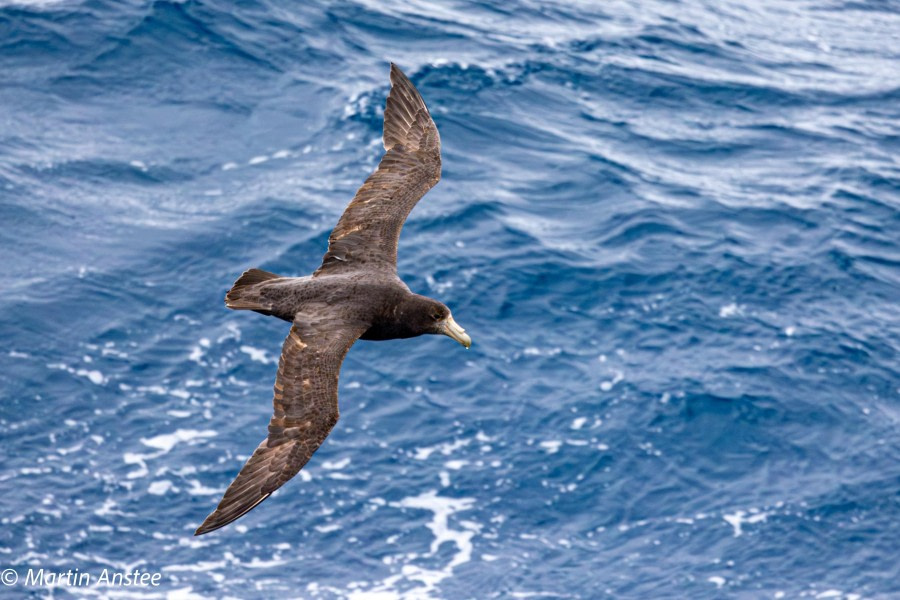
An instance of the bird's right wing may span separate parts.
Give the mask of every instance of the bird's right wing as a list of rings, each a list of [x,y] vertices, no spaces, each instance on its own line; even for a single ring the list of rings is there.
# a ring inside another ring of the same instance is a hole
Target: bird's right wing
[[[349,348],[366,329],[364,325],[346,322],[325,305],[306,310],[297,315],[283,346],[274,389],[274,413],[268,428],[268,436],[258,447],[226,491],[220,503],[194,533],[200,535],[222,527],[243,516],[300,471],[323,442],[338,419],[338,377],[341,364]]]
[[[408,215],[420,198],[439,181],[441,171],[440,138],[436,127],[418,90],[396,65],[392,64],[390,75],[392,87],[388,97],[384,115],[383,141],[386,152],[375,172],[370,175],[348,206],[329,237],[329,247],[321,265],[313,276],[317,276],[363,268],[396,271],[397,247],[401,230]]]

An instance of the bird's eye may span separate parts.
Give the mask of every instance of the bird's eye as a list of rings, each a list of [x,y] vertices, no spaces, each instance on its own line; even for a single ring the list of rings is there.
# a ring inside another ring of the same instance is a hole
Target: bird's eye
[[[441,315],[438,313],[433,313],[432,315],[432,319],[435,321],[439,321],[441,319]]]

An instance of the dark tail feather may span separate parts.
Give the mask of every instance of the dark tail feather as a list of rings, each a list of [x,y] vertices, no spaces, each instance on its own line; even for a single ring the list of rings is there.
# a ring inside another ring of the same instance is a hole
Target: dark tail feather
[[[282,278],[279,275],[262,270],[254,268],[244,272],[225,296],[226,307],[237,310],[253,310],[266,314],[270,314],[271,305],[261,299],[257,285],[269,280]]]

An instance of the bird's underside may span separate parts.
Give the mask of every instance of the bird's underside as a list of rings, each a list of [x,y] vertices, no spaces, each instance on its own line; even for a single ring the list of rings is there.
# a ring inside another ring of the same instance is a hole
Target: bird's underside
[[[378,328],[379,307],[368,309],[339,296],[344,280],[357,287],[345,287],[359,297],[367,296],[357,288],[362,281],[397,282],[399,293],[409,293],[396,276],[397,243],[405,219],[420,198],[440,180],[440,137],[423,100],[408,78],[392,63],[390,77],[392,85],[384,115],[384,157],[353,198],[329,237],[328,252],[311,278],[286,278],[256,269],[245,272],[225,297],[228,308],[251,310],[293,321],[283,345],[274,387],[274,414],[269,423],[268,433],[226,491],[218,506],[196,531],[195,535],[207,533],[230,523],[247,513],[300,471],[329,434],[339,417],[337,390],[339,370],[347,351],[358,338]],[[446,312],[446,333],[468,347],[470,340]],[[392,301],[390,294],[382,293],[383,303]]]

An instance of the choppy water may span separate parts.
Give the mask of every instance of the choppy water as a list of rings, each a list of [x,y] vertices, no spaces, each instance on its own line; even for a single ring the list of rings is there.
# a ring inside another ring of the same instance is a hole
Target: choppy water
[[[105,567],[162,573],[161,587],[123,591],[140,597],[469,598],[900,598],[900,165],[900,6],[895,2],[455,2],[89,1],[0,2],[0,251],[2,258],[0,404],[0,567],[98,572]],[[402,237],[399,271],[413,290],[443,299],[476,341],[468,353],[445,337],[355,345],[343,366],[340,423],[303,473],[233,527],[198,539],[191,535],[265,432],[284,322],[224,309],[222,295],[245,267],[303,276],[316,268],[337,217],[380,154],[381,114],[391,59],[407,70],[431,108],[444,140],[444,179],[413,212]],[[123,590],[56,588],[56,597],[120,594]],[[20,582],[5,592],[44,595]]]

